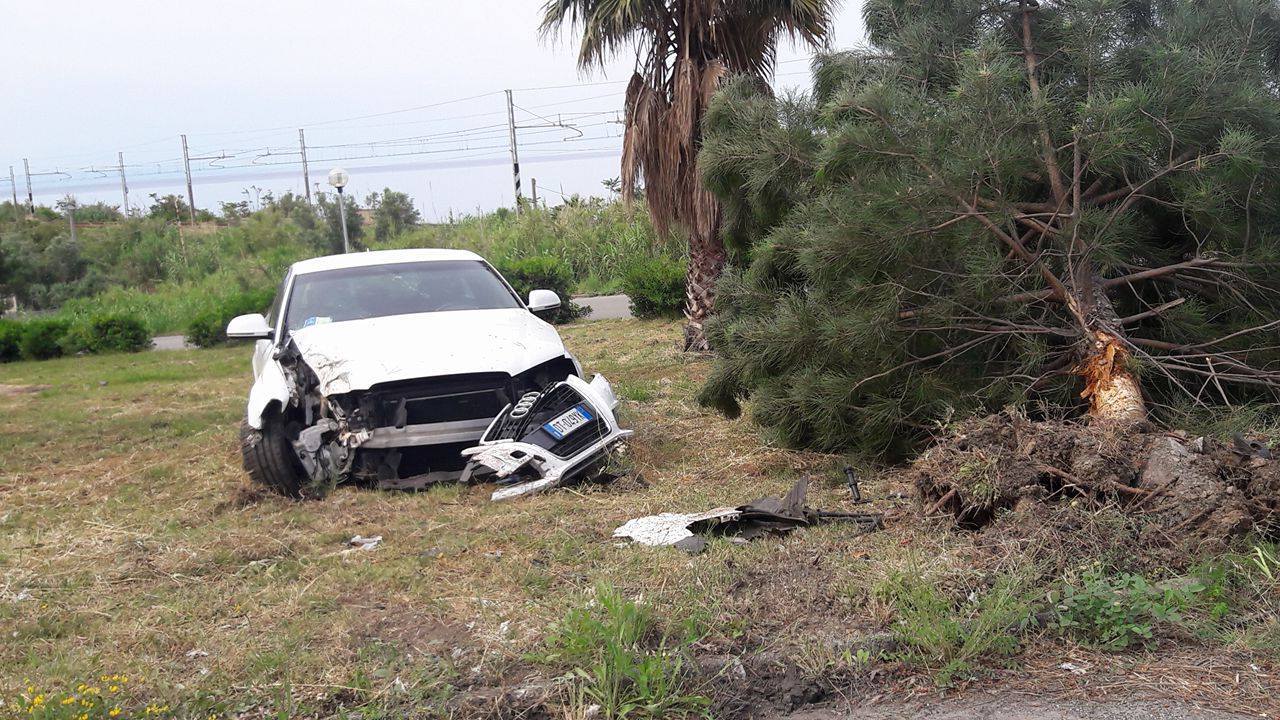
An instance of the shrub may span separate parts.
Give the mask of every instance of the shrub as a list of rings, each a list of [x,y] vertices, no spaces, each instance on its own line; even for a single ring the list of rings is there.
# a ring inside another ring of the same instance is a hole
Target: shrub
[[[186,330],[186,337],[189,342],[203,348],[211,347],[228,342],[226,327],[230,320],[239,315],[258,312],[265,312],[272,302],[274,292],[270,290],[254,290],[240,293],[224,300],[216,306],[197,315]]]
[[[1204,590],[1203,585],[1193,584],[1186,587],[1161,587],[1149,584],[1143,576],[1135,574],[1108,575],[1096,564],[1086,569],[1079,579],[1079,584],[1069,583],[1063,589],[1057,608],[1057,628],[1107,650],[1121,650],[1134,645],[1145,645],[1154,641],[1154,626],[1159,622],[1175,624],[1181,621],[1181,613],[1196,595]]]
[[[20,323],[10,320],[0,320],[0,362],[9,362],[19,359],[21,352],[21,342],[23,327]]]
[[[30,320],[23,324],[20,343],[20,354],[23,359],[32,360],[42,360],[57,357],[63,353],[61,343],[70,328],[70,322],[64,319],[56,318]]]
[[[569,322],[585,314],[588,310],[574,303],[570,299],[573,282],[572,271],[567,264],[555,257],[549,256],[536,256],[517,260],[510,260],[501,264],[500,270],[522,299],[527,299],[529,292],[535,289],[545,289],[553,291],[560,296],[562,303],[558,309],[548,315],[548,321],[559,324]]]
[[[629,297],[632,314],[639,318],[674,317],[679,316],[684,308],[686,297],[684,261],[662,257],[635,263],[628,268],[623,277],[623,290]]]
[[[60,344],[64,353],[71,354],[82,352],[94,353],[111,352],[136,352],[148,349],[151,345],[151,337],[141,319],[133,315],[120,313],[112,313],[95,316],[87,320],[81,320],[74,323],[61,339]]]

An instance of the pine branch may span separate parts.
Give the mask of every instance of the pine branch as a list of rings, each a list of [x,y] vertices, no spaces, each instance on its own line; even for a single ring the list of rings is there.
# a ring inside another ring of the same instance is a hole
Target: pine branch
[[[1040,108],[1045,107],[1044,96],[1038,80],[1038,61],[1032,38],[1030,17],[1034,7],[1025,0],[1020,0],[1023,54],[1027,70],[1028,83],[1034,103]],[[1041,147],[1042,161],[1045,166],[1054,198],[1060,208],[1066,201],[1066,193],[1051,137],[1043,117],[1036,115]]]

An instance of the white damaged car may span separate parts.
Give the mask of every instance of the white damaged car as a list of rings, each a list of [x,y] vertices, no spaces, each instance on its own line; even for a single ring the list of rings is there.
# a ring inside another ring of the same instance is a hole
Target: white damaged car
[[[415,248],[331,256],[297,262],[289,269],[266,316],[253,314],[233,318],[226,331],[230,338],[254,338],[253,375],[242,439],[243,466],[254,480],[291,496],[319,495],[345,480],[366,480],[384,487],[413,487],[461,476],[468,458],[467,474],[511,482],[532,482],[535,469],[559,482],[592,466],[601,453],[629,433],[619,429],[612,412],[618,403],[608,383],[598,376],[591,384],[581,380],[582,367],[565,348],[556,330],[537,315],[554,310],[562,302],[553,291],[533,289],[526,303],[488,262],[470,251]],[[538,424],[521,423],[521,437],[496,438],[493,428],[536,405]],[[525,460],[516,468],[475,467],[477,462],[514,453]],[[478,458],[474,447],[484,437],[485,452]]]

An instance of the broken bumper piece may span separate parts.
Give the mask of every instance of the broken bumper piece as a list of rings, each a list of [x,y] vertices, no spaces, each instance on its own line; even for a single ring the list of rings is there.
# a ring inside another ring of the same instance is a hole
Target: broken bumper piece
[[[618,402],[609,383],[599,374],[589,383],[573,375],[541,392],[528,393],[503,409],[486,430],[478,445],[461,452],[468,461],[461,478],[463,482],[492,481],[507,485],[492,494],[492,501],[504,500],[552,488],[599,466],[610,450],[632,433],[619,427],[613,413]]]

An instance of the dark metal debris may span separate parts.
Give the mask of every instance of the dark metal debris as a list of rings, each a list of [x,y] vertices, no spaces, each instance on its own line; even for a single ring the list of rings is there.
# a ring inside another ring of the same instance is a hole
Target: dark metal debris
[[[614,537],[627,537],[646,545],[676,545],[691,553],[701,552],[705,545],[699,536],[719,536],[748,541],[770,534],[779,535],[788,533],[796,529],[830,521],[852,522],[860,534],[872,532],[883,528],[883,515],[879,513],[850,513],[823,511],[806,506],[808,478],[801,478],[784,497],[763,497],[736,508],[722,508],[695,515],[665,513],[660,515],[634,519],[615,530]]]

